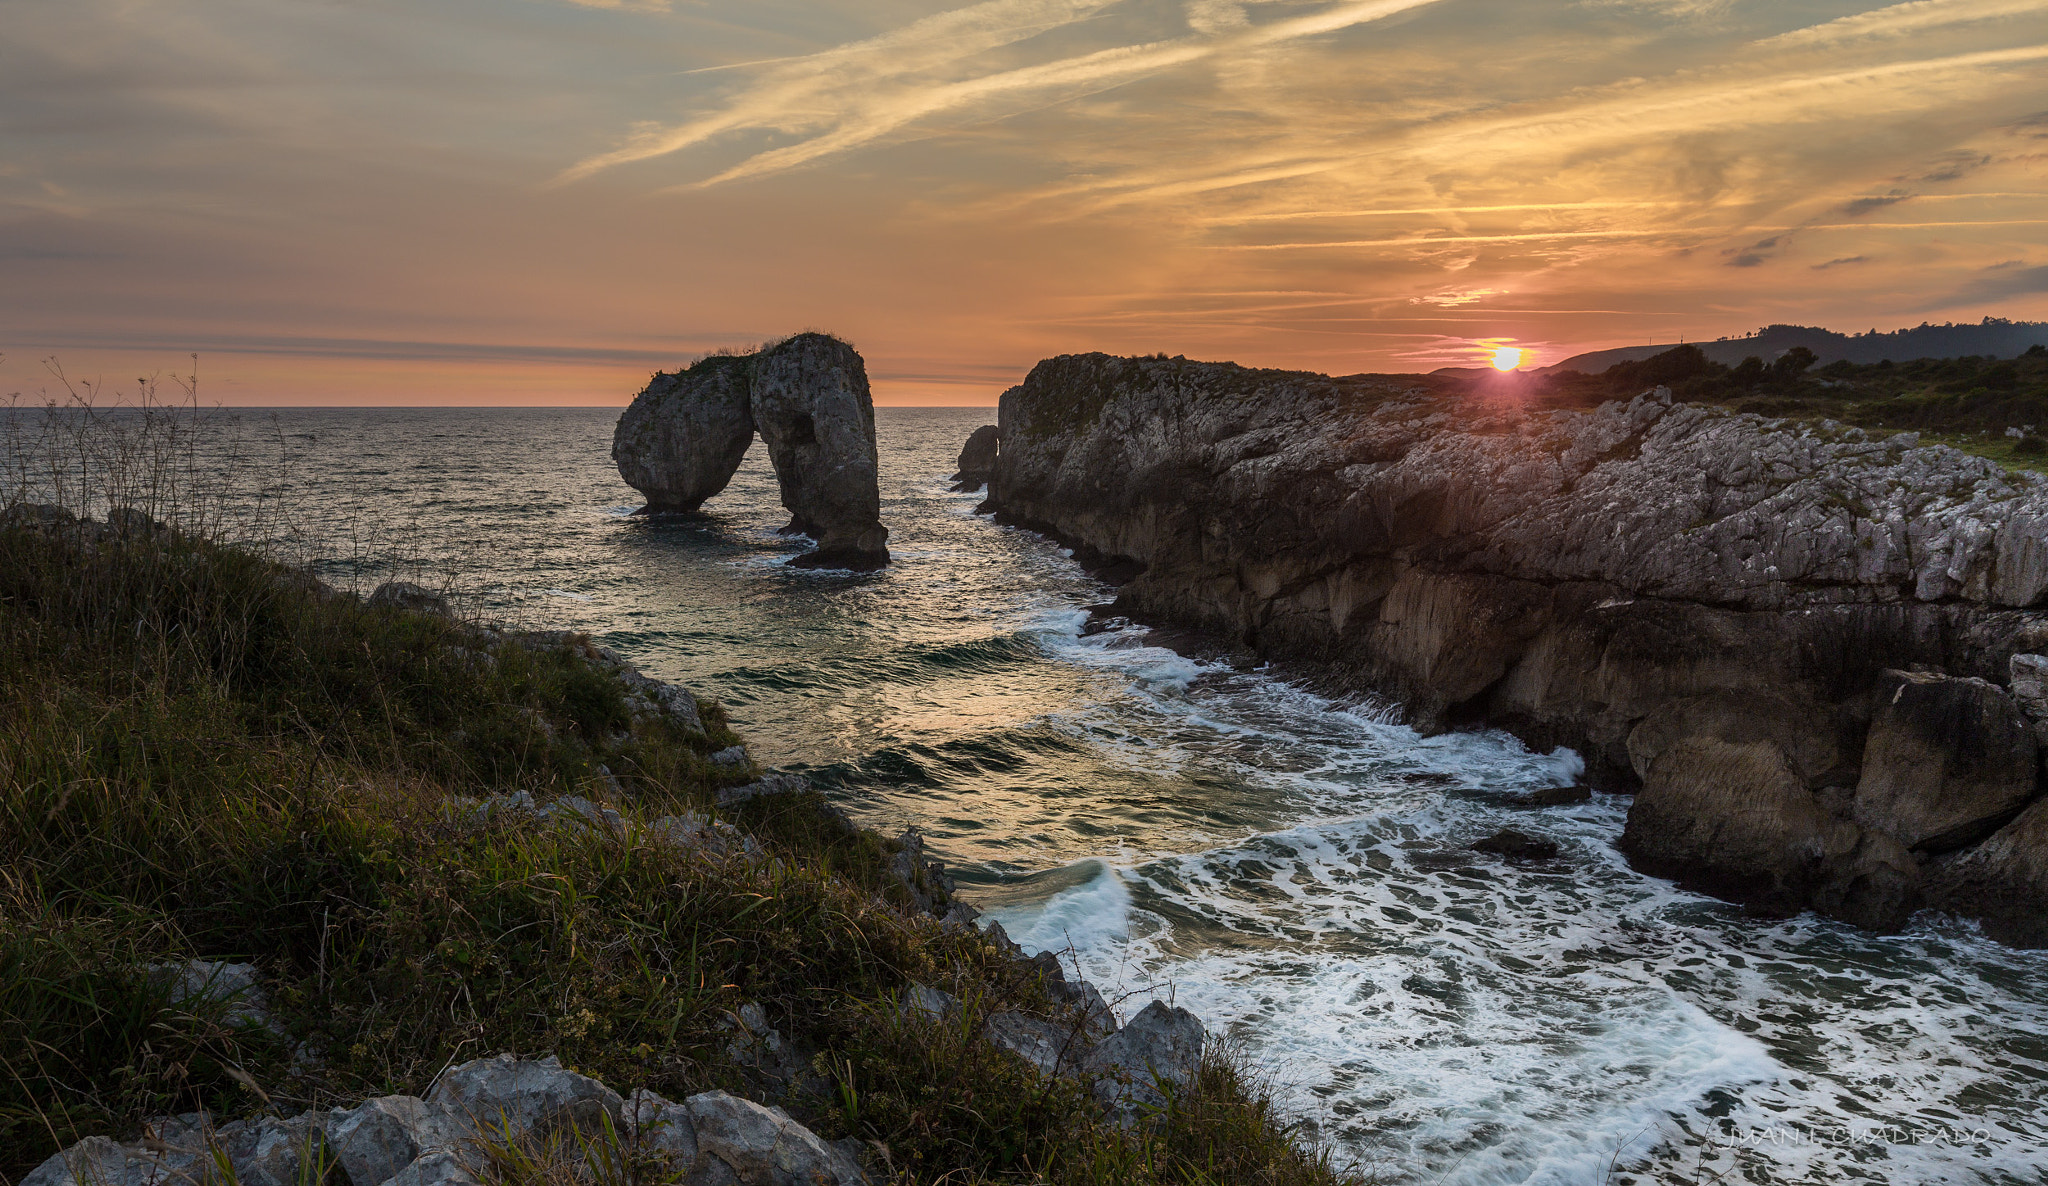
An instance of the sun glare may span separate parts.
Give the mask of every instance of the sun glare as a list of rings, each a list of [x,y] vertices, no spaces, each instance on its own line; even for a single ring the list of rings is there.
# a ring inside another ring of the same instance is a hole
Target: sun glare
[[[1522,362],[1524,352],[1518,348],[1507,346],[1503,346],[1495,349],[1492,356],[1491,365],[1497,370],[1505,372],[1516,369]]]

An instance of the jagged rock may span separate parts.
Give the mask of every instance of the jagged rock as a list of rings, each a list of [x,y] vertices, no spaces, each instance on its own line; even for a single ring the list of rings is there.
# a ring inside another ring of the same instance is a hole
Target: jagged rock
[[[87,1138],[50,1157],[22,1178],[18,1186],[152,1186],[170,1176],[157,1158],[128,1150],[109,1138],[96,1136]]]
[[[368,1100],[351,1110],[335,1109],[329,1115],[325,1126],[328,1144],[353,1186],[380,1186],[419,1158],[425,1146],[434,1143],[436,1116],[430,1115],[424,1101],[411,1096],[389,1096]]]
[[[744,767],[749,761],[744,745],[734,745],[711,754],[709,759],[713,764],[728,767]]]
[[[758,355],[752,394],[753,420],[769,450],[781,488],[783,505],[793,513],[789,530],[817,539],[817,550],[791,562],[797,566],[872,570],[888,563],[887,530],[880,524],[878,465],[872,400],[863,361],[851,346],[823,334],[805,333],[788,339]]]
[[[544,818],[558,818],[570,820],[594,828],[613,833],[623,832],[625,828],[622,814],[615,809],[580,796],[569,795],[560,797],[538,808],[536,812]]]
[[[367,599],[367,605],[377,608],[394,608],[446,616],[450,611],[447,599],[422,586],[410,582],[392,581],[378,586]]]
[[[306,1186],[314,1168],[330,1161],[320,1119],[309,1113],[289,1120],[265,1117],[223,1125],[214,1138],[236,1172],[237,1186]]]
[[[1489,853],[1517,860],[1541,861],[1556,858],[1560,848],[1554,841],[1530,836],[1514,829],[1503,829],[1471,845],[1473,851]]]
[[[422,1155],[381,1186],[480,1186],[479,1181],[464,1158],[452,1151],[434,1151]]]
[[[260,974],[253,964],[192,960],[185,963],[152,965],[147,971],[152,982],[168,988],[168,1000],[173,1006],[194,999],[226,1003],[224,1019],[230,1024],[275,1028],[260,983]]]
[[[1116,609],[1137,619],[1197,628],[1275,658],[1297,658],[1396,701],[1427,732],[1480,721],[1509,729],[1536,748],[1576,748],[1595,787],[1633,791],[1666,749],[1702,735],[1687,717],[1749,704],[1753,738],[1716,725],[1704,732],[1721,745],[1769,744],[1790,779],[1765,800],[1855,787],[1879,672],[1917,665],[2002,684],[2013,655],[2048,654],[2048,480],[1902,434],[1883,439],[1837,426],[1803,426],[1679,401],[1663,390],[1581,411],[1469,397],[1445,380],[1345,379],[1186,361],[1081,355],[1045,360],[1000,401],[1001,444],[987,507],[1002,521],[1052,534],[1083,563],[1122,582]],[[1756,857],[1747,839],[1725,860],[1700,841],[1716,822],[1679,820],[1671,812],[1737,810],[1761,853],[1803,848],[1838,863],[1857,850],[1868,867],[1765,879],[1765,897],[1800,886],[1820,896],[1859,916],[1892,919],[1911,888],[1893,853],[1861,827],[1842,852],[1833,810],[1753,813],[1730,796],[1678,793],[1670,772],[1650,795],[1682,836],[1660,843],[1636,825],[1630,850],[1694,884],[1737,885],[1721,874]],[[1956,843],[1961,837],[1919,832],[1914,842]],[[1792,837],[1795,815],[1817,830]],[[1681,852],[1706,861],[1688,873]]]
[[[861,1186],[867,1179],[856,1161],[843,1148],[828,1144],[779,1109],[766,1107],[716,1090],[689,1097],[685,1104],[700,1155],[724,1163],[739,1186]]]
[[[2011,694],[2018,705],[2028,718],[2036,723],[2048,721],[2048,655],[2017,653],[2010,657],[2008,669]]]
[[[984,1034],[992,1044],[1019,1057],[1043,1075],[1070,1073],[1081,1068],[1089,1048],[1087,1038],[1073,1029],[1013,1011],[991,1014],[985,1021]]]
[[[977,428],[966,441],[957,461],[957,472],[952,476],[954,493],[982,490],[993,475],[998,455],[1001,429],[993,424]]]
[[[719,788],[717,799],[719,808],[732,807],[759,797],[801,793],[811,789],[808,780],[799,775],[785,774],[770,774],[752,783],[734,787]]]
[[[1665,747],[1653,763],[1631,808],[1619,846],[1637,869],[1774,914],[1791,914],[1812,902],[1861,925],[1890,930],[1901,926],[1919,901],[1919,867],[1899,842],[1831,815],[1797,775],[1783,751],[1769,740],[1733,741],[1696,736]]]
[[[615,431],[611,455],[625,481],[647,498],[646,512],[692,511],[727,486],[752,442],[755,426],[751,408],[752,358],[712,355],[680,373],[657,374],[621,416]]]
[[[912,982],[906,985],[899,998],[899,1012],[908,1019],[934,1022],[949,1016],[958,1006],[957,1000],[952,995],[918,982]]]
[[[642,1152],[656,1154],[667,1160],[669,1169],[687,1172],[698,1165],[700,1154],[694,1131],[694,1124],[687,1106],[671,1102],[646,1089],[639,1089],[627,1100],[622,1131],[634,1139]],[[689,1180],[694,1186],[698,1179],[694,1177]]]
[[[1097,1094],[1130,1119],[1139,1109],[1164,1105],[1167,1092],[1182,1090],[1192,1084],[1200,1066],[1206,1035],[1201,1019],[1193,1013],[1155,1000],[1123,1027],[1099,1042],[1085,1060],[1084,1069],[1101,1077],[1096,1084]]]
[[[157,535],[164,531],[164,525],[140,509],[125,507],[117,507],[109,510],[105,521],[108,528],[117,535],[129,538],[145,538]]]
[[[921,830],[914,827],[905,830],[898,839],[899,848],[891,860],[890,870],[895,879],[904,886],[916,908],[922,912],[938,916],[944,915],[949,907],[955,887],[942,862],[926,858]]]
[[[623,1117],[623,1100],[608,1087],[591,1078],[569,1071],[553,1055],[537,1060],[521,1060],[507,1053],[464,1063],[444,1073],[426,1099],[426,1106],[492,1132],[501,1132],[516,1139],[573,1126],[586,1134],[597,1132],[608,1119],[615,1127]]]
[[[740,855],[748,857],[762,856],[762,850],[756,841],[727,822],[713,819],[695,812],[690,812],[680,816],[660,817],[650,822],[645,829],[647,835],[675,845],[697,849],[718,856]]]
[[[1929,874],[1929,898],[1938,907],[1980,919],[1987,934],[2006,943],[2032,948],[2048,948],[2048,799],[2034,804],[1979,845],[1938,862]]]
[[[2037,748],[2033,732],[2005,691],[1983,680],[1887,670],[1878,681],[1876,703],[1852,808],[1853,817],[1866,827],[1885,832],[1912,849],[1939,853],[1975,843],[2012,819],[2037,793]]]

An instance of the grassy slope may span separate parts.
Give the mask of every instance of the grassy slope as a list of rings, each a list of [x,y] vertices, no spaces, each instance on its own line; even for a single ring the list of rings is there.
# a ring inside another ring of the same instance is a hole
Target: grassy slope
[[[1632,396],[1653,385],[1669,385],[1679,399],[1801,421],[1830,419],[1872,430],[1921,432],[1924,442],[1947,444],[2015,469],[2041,469],[2048,460],[2048,351],[2038,347],[2014,360],[1971,357],[1862,365],[1836,363],[1813,370],[1796,357],[1767,366],[1761,361],[1732,368],[1708,362],[1696,347],[1678,347],[1645,361],[1619,364],[1596,377],[1566,371],[1546,378],[1541,387],[1542,398],[1555,405],[1579,406]],[[2005,435],[2013,427],[2033,430],[2019,439]]]
[[[810,1051],[821,1093],[785,1101],[823,1134],[881,1141],[902,1181],[1322,1183],[1345,1180],[1296,1144],[1243,1073],[1217,1058],[1158,1129],[1136,1137],[1106,1125],[1078,1086],[1040,1081],[979,1037],[977,1018],[1000,1008],[1058,1017],[1039,980],[975,933],[944,933],[884,871],[894,845],[839,823],[816,795],[757,803],[739,823],[765,842],[775,862],[724,860],[598,831],[467,817],[450,796],[587,794],[640,819],[713,806],[718,785],[748,778],[706,758],[737,739],[707,703],[708,737],[629,712],[623,690],[574,639],[547,648],[498,643],[448,618],[364,606],[244,551],[168,537],[94,541],[19,526],[0,528],[0,1017],[0,1179],[12,1179],[81,1134],[127,1134],[143,1117],[204,1107],[221,1115],[298,1109],[390,1092],[420,1092],[447,1062],[499,1051],[550,1053],[622,1090],[645,1085],[673,1098],[716,1085],[763,1094],[727,1051],[729,1017],[750,1000]],[[233,1023],[215,1006],[173,1003],[144,971],[151,962],[196,958],[257,962],[285,1036]],[[968,1001],[965,1019],[933,1036],[907,1027],[889,1002],[913,978]]]

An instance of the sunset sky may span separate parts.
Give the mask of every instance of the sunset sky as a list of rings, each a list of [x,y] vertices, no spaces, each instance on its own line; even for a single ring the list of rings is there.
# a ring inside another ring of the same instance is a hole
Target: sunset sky
[[[1155,352],[1346,373],[1474,364],[1506,342],[1547,363],[1586,348],[1729,335],[1781,320],[1853,330],[2048,312],[2048,0],[1081,0],[4,0],[0,29],[0,395],[58,390],[42,360],[117,387],[200,356],[203,398],[231,403],[615,404],[694,354],[815,327],[841,334],[865,353],[879,403],[988,404],[1040,357],[1076,351]]]

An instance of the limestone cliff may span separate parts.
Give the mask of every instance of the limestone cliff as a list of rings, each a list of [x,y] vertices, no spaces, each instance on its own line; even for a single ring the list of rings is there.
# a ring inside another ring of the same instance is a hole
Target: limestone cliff
[[[785,530],[817,539],[817,549],[792,561],[796,566],[874,569],[888,563],[887,530],[880,522],[878,468],[873,404],[862,358],[852,347],[825,334],[801,333],[754,354],[708,357],[681,372],[656,374],[619,419],[611,453],[625,481],[647,497],[646,512],[692,511],[727,486],[757,431],[766,442],[791,522]]]
[[[1001,446],[988,504],[1002,519],[1055,534],[1096,566],[1127,577],[1119,607],[1142,617],[1206,628],[1276,656],[1309,660],[1399,701],[1424,730],[1487,721],[1539,745],[1580,749],[1596,784],[1639,793],[1623,845],[1638,865],[1774,911],[1811,905],[1871,926],[1889,926],[1965,879],[1979,899],[2000,874],[1978,861],[1962,874],[1936,876],[2038,793],[2031,723],[1983,696],[2004,697],[2011,657],[2048,648],[2048,481],[1902,435],[1878,441],[1855,429],[1788,425],[1650,394],[1590,410],[1528,411],[1511,394],[1437,396],[1407,380],[1251,370],[1230,365],[1086,355],[1046,360],[1000,401]],[[1913,721],[1872,721],[1914,671],[1938,682]],[[1988,745],[1996,756],[1928,773],[1927,754]]]

